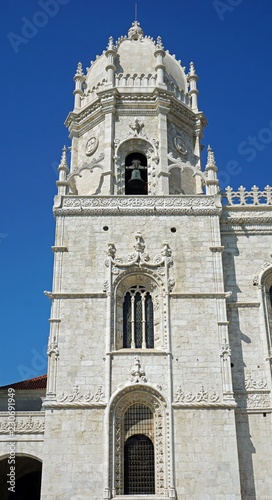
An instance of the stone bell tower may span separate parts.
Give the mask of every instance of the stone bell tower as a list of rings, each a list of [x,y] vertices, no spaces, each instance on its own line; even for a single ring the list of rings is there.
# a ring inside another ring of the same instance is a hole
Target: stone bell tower
[[[58,193],[54,202],[56,229],[54,271],[52,291],[46,293],[52,301],[47,393],[44,403],[46,425],[42,488],[42,500],[56,499],[173,498],[225,498],[240,499],[239,476],[227,322],[219,224],[221,205],[217,186],[216,167],[212,151],[208,150],[208,161],[205,171],[201,168],[200,143],[206,120],[198,105],[197,76],[192,62],[188,73],[178,60],[165,49],[159,36],[156,41],[145,35],[138,22],[134,22],[127,35],[115,41],[110,37],[106,50],[91,63],[85,74],[80,62],[75,75],[74,108],[66,120],[72,142],[70,167],[64,149],[59,167]]]

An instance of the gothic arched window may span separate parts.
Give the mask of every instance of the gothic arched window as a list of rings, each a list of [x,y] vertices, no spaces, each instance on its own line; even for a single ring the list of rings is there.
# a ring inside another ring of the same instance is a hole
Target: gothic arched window
[[[125,295],[123,307],[123,348],[154,348],[154,332],[153,309],[152,297],[145,287],[140,285],[135,285],[130,288]]]

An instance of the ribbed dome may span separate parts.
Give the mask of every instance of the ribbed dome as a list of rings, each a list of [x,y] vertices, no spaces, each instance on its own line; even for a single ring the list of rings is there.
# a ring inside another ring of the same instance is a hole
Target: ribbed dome
[[[136,77],[142,78],[149,77],[149,82],[147,86],[156,86],[156,68],[158,61],[155,54],[158,48],[162,50],[164,55],[162,61],[165,68],[165,82],[168,87],[187,93],[187,80],[183,69],[175,57],[164,51],[159,37],[157,43],[150,37],[144,36],[143,31],[138,22],[134,22],[128,32],[128,36],[122,37],[118,40],[115,47],[111,38],[110,40],[108,50],[110,46],[114,48],[114,62],[116,69],[117,85],[129,87],[135,85],[131,80]],[[106,68],[109,63],[105,50],[103,54],[94,61],[88,71],[86,78],[86,86],[89,92],[104,84],[107,80],[107,73]]]

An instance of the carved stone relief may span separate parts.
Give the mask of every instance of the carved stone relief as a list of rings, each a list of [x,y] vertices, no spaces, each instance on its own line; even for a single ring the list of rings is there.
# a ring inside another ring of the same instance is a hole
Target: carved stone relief
[[[92,138],[89,138],[86,144],[85,148],[85,152],[86,156],[91,156],[97,150],[99,142],[98,140],[99,139],[94,136],[90,137]]]

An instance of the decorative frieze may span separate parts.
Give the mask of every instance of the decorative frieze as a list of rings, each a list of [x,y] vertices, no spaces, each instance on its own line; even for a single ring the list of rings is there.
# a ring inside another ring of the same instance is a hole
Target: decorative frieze
[[[248,390],[252,390],[267,389],[268,387],[266,379],[264,377],[260,376],[258,378],[254,378],[250,372],[245,376],[245,389]]]
[[[102,386],[98,386],[95,392],[88,391],[87,393],[82,393],[78,385],[73,386],[73,387],[71,392],[67,394],[67,393],[62,392],[57,399],[58,402],[62,403],[66,402],[67,403],[78,403],[103,402],[105,397],[104,395],[103,388]]]
[[[254,393],[235,394],[235,399],[237,403],[237,409],[241,408],[244,409],[253,410],[251,409],[257,410],[261,410],[271,408],[270,396],[269,394],[264,392],[260,393],[261,392],[256,392]]]
[[[55,215],[102,215],[106,214],[125,215],[149,215],[153,214],[166,215],[220,215],[221,208],[216,205],[215,196],[171,196],[167,197],[153,196],[136,197],[124,196],[87,196],[85,197],[68,195],[62,198],[61,205],[54,208]]]
[[[174,395],[174,406],[177,402],[181,406],[217,406],[219,402],[220,406],[221,406],[219,395],[214,391],[206,391],[202,385],[198,392],[194,394],[191,391],[187,393],[183,390],[181,386],[179,386],[176,391]]]
[[[44,417],[44,412],[33,412],[29,413],[21,412],[16,414],[15,421],[15,425],[14,434],[35,434],[44,433],[45,426]],[[8,413],[4,412],[0,414],[0,434],[10,434],[10,421],[7,417]]]

